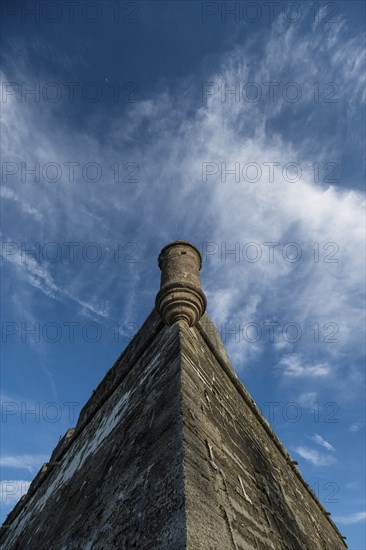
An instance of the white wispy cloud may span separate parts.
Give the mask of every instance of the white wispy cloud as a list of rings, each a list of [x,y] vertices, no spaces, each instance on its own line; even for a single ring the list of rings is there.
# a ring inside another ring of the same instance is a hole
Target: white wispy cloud
[[[310,436],[310,439],[314,442],[325,448],[329,451],[335,451],[335,448],[320,435],[316,433],[312,436]]]
[[[364,422],[359,422],[361,421],[357,422],[356,422],[350,425],[349,430],[354,433],[356,433],[360,431],[363,427],[364,426]]]
[[[312,392],[305,392],[299,395],[297,399],[297,402],[302,406],[310,408],[315,404],[318,399],[318,396],[317,392],[316,392],[310,391]]]
[[[247,44],[235,46],[216,61],[216,69],[207,75],[207,80],[231,89],[235,83],[280,81],[282,86],[290,79],[299,82],[303,89],[303,102],[295,105],[280,99],[274,102],[220,101],[220,93],[209,97],[206,104],[196,100],[203,83],[189,80],[184,94],[170,93],[169,89],[131,106],[111,122],[103,120],[103,140],[99,140],[99,123],[94,119],[88,132],[55,124],[47,104],[41,114],[28,103],[21,105],[11,96],[3,109],[5,127],[16,127],[4,140],[4,159],[44,164],[48,162],[99,162],[112,178],[107,168],[121,158],[139,163],[138,183],[134,185],[87,185],[80,178],[71,185],[64,176],[56,186],[12,183],[24,200],[48,219],[45,230],[33,219],[31,228],[44,239],[61,240],[66,220],[68,232],[80,241],[97,233],[101,241],[110,243],[114,238],[137,241],[146,262],[139,262],[138,270],[126,272],[122,281],[119,270],[90,269],[90,264],[82,266],[78,272],[49,270],[34,264],[27,266],[14,262],[19,280],[40,289],[49,299],[70,298],[77,308],[100,315],[105,313],[97,300],[87,299],[89,287],[101,293],[126,296],[126,279],[135,289],[135,282],[148,278],[153,259],[160,246],[175,238],[188,238],[200,247],[207,241],[219,246],[220,252],[210,256],[203,273],[204,286],[210,298],[209,310],[217,323],[230,319],[263,321],[267,319],[291,320],[301,324],[302,334],[297,346],[299,353],[286,355],[279,363],[285,378],[292,381],[301,377],[336,380],[349,391],[358,386],[344,383],[349,374],[347,366],[339,373],[341,354],[359,349],[364,314],[360,296],[363,287],[364,199],[347,176],[337,185],[315,182],[310,166],[315,160],[321,165],[334,160],[333,155],[342,150],[344,136],[335,133],[322,140],[317,117],[318,109],[308,89],[323,73],[332,82],[343,81],[342,96],[353,99],[346,102],[347,115],[354,116],[356,103],[363,99],[363,73],[354,68],[361,63],[363,52],[362,36],[346,39],[342,25],[325,34],[314,25],[313,29],[283,28],[277,21],[262,41],[265,45],[260,64]],[[219,176],[202,181],[202,167],[204,162],[225,163],[228,168],[255,162],[265,171],[264,163],[276,162],[282,167],[292,161],[303,167],[301,181],[289,183],[279,169],[274,182],[235,182],[232,178],[223,184]],[[319,323],[321,343],[330,331],[323,327],[331,321],[339,326],[338,343],[325,349],[332,362],[319,357],[319,346],[311,345],[311,360],[304,359],[314,336],[307,328]],[[262,324],[263,336],[257,343],[242,342],[242,347],[231,345],[236,368],[250,367],[250,359],[262,353],[265,330]],[[243,261],[241,248],[239,262],[222,255],[222,246],[229,250],[249,242],[259,243],[262,256],[258,262]],[[285,262],[281,248],[288,242],[301,243],[302,257],[298,263]],[[321,248],[327,243],[336,243],[339,263],[324,263],[324,255],[333,250]],[[275,262],[268,262],[268,242],[281,242]],[[296,109],[308,110],[300,131]],[[116,318],[120,315],[121,302],[115,300],[110,315]],[[319,243],[322,256],[314,265],[314,243]],[[260,296],[249,313],[246,308],[249,296]],[[333,120],[334,110],[322,108],[321,115]],[[282,340],[276,344],[279,351],[289,344]],[[138,299],[129,308],[138,309]],[[191,204],[199,205],[199,216]],[[281,124],[293,120],[290,127]]]
[[[3,262],[9,262],[16,267],[21,277],[27,281],[31,285],[39,290],[48,297],[60,300],[68,299],[74,302],[80,306],[100,317],[107,317],[108,313],[104,305],[100,305],[81,299],[75,295],[67,288],[63,288],[54,282],[53,277],[46,266],[40,263],[28,254],[26,255],[22,252],[21,248],[15,249],[14,254],[11,250],[12,242],[8,240],[9,251],[3,255]],[[3,245],[6,246],[6,241]]]
[[[310,363],[297,354],[293,354],[291,355],[286,355],[281,359],[276,367],[276,370],[286,377],[301,377],[320,378],[327,377],[330,373],[330,365],[326,362],[322,362]]]
[[[14,201],[19,202],[21,210],[26,213],[34,217],[37,221],[41,221],[43,219],[43,215],[35,208],[30,206],[23,201],[19,199],[16,193],[8,187],[4,186],[0,190],[0,196],[2,199],[6,199]]]
[[[366,520],[366,511],[361,511],[363,512],[359,512],[347,515],[341,516],[336,516],[333,518],[336,523],[344,524],[347,525],[361,522]]]
[[[294,449],[296,453],[304,459],[309,462],[313,465],[317,467],[323,466],[327,466],[335,462],[335,460],[333,456],[322,454],[317,451],[316,450],[301,446],[299,446]]]
[[[45,461],[47,461],[48,457],[43,455],[38,455],[22,454],[20,455],[6,455],[0,457],[0,466],[4,468],[7,467],[11,468],[28,470],[30,473],[34,473],[38,469],[40,468]]]

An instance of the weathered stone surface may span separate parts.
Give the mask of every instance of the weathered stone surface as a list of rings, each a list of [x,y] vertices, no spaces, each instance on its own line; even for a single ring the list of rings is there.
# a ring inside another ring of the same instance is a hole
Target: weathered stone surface
[[[119,548],[124,549],[139,548],[186,549],[183,462],[183,428],[181,411],[180,342],[178,325],[163,328],[139,357],[126,353],[127,362],[119,365],[125,376],[114,391],[102,405],[94,409],[94,414],[61,457],[60,464],[53,467],[34,493],[1,536],[2,549],[51,549]],[[102,383],[92,399],[98,403],[105,396],[106,388]],[[135,341],[130,348],[139,351]]]
[[[206,315],[195,329],[181,324],[182,383],[184,430],[184,461],[187,531],[187,549],[265,549],[328,550],[345,548],[344,541],[318,501],[302,478],[297,467],[289,463],[289,456],[235,375],[230,364],[224,365],[227,356],[223,345],[216,336],[215,342],[216,354],[209,352],[203,335],[207,338],[207,328],[214,332]]]
[[[218,333],[203,310],[193,324],[178,309],[178,320],[170,325],[171,316],[162,315],[163,323],[154,309],[138,333],[104,378],[82,410],[75,430],[71,430],[60,440],[47,463],[40,470],[27,493],[9,515],[0,534],[0,542],[4,550],[68,550],[113,548],[151,550],[258,550],[340,550],[346,547],[341,535],[322,506],[303,479],[299,471],[236,375]],[[178,282],[188,275],[187,265],[193,262],[189,284],[199,285],[199,258],[191,245],[174,243],[166,267],[170,274],[163,269],[162,288],[176,278]],[[180,258],[182,250],[193,255],[187,263]]]

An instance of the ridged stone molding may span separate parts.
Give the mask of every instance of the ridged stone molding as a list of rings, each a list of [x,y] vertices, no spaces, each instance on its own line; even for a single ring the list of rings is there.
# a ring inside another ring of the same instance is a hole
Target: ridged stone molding
[[[163,248],[158,258],[158,264],[161,270],[161,283],[160,290],[157,295],[155,304],[156,309],[164,323],[169,326],[178,321],[182,320],[190,326],[195,326],[198,322],[206,310],[207,300],[201,288],[200,274],[199,274],[202,264],[202,260],[201,255],[197,248],[188,242],[184,241],[174,241]]]

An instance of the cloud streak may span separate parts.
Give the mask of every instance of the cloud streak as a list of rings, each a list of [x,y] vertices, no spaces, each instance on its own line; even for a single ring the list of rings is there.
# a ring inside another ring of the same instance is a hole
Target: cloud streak
[[[302,378],[300,377],[319,378],[329,377],[330,372],[330,367],[328,363],[324,362],[314,363],[310,363],[299,355],[294,354],[290,355],[286,355],[278,362],[277,371],[281,373],[285,377]]]
[[[338,516],[334,517],[335,522],[342,524],[348,525],[362,522],[366,520],[366,512],[362,511],[363,512],[359,512],[343,516]]]
[[[24,454],[20,455],[7,455],[0,457],[0,466],[4,468],[11,468],[27,470],[32,474],[47,460],[47,456],[41,455],[35,455]]]
[[[329,451],[335,451],[335,448],[320,435],[315,433],[314,435],[310,437],[311,440],[319,445],[323,447]]]
[[[309,462],[316,467],[320,467],[327,466],[335,462],[335,460],[333,456],[322,454],[315,450],[303,446],[299,446],[294,449],[296,453],[300,456],[305,460]]]

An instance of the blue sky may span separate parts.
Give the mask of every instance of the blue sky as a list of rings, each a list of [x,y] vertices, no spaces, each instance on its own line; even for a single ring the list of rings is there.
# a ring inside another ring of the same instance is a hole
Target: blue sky
[[[208,299],[208,312],[220,330],[237,373],[258,404],[354,550],[365,549],[365,471],[364,308],[364,49],[365,15],[362,1],[279,3],[271,7],[266,3],[190,1],[76,2],[73,13],[61,2],[45,2],[41,11],[32,15],[29,8],[40,3],[3,2],[2,119],[2,441],[2,520],[67,429],[75,424],[81,407],[150,312],[160,283],[156,260],[161,247],[176,238],[193,241],[203,254],[202,282]]]

